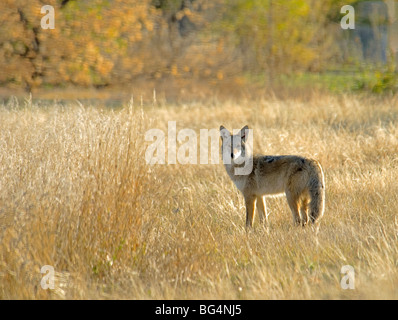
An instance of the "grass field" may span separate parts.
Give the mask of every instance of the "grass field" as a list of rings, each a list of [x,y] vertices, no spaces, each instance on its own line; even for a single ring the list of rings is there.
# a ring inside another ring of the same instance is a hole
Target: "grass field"
[[[154,105],[125,103],[119,110],[72,103],[65,105],[55,102],[51,105],[11,100],[0,106],[0,299],[320,299],[341,299],[398,298],[398,97],[383,98],[340,95],[315,94],[303,99],[262,98],[251,100],[198,102],[176,105],[170,103]],[[221,165],[148,165],[145,161],[145,151],[149,144],[143,138],[148,129],[159,128],[167,134],[167,121],[176,121],[177,129],[190,128],[199,134],[200,129],[219,128],[220,124],[238,129],[247,124],[254,129],[254,150],[267,154],[295,154],[317,158],[322,163],[326,180],[326,211],[319,227],[294,227],[285,197],[268,199],[269,224],[263,228],[256,219],[252,232],[245,232],[244,201]],[[355,290],[343,290],[340,285],[343,265],[351,265],[355,271]],[[47,264],[55,269],[55,289],[42,290],[40,269]]]

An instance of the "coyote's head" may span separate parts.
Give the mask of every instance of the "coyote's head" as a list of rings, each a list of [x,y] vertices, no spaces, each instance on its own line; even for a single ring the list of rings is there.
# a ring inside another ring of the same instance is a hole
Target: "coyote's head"
[[[246,124],[237,134],[231,134],[224,126],[220,126],[220,134],[222,141],[222,145],[221,150],[223,162],[225,165],[229,165],[233,164],[234,167],[238,167],[241,169],[247,169],[251,171],[252,167],[251,147],[252,143],[252,138],[251,131]],[[235,172],[235,174],[242,175],[247,175],[246,170],[244,170],[243,173]]]

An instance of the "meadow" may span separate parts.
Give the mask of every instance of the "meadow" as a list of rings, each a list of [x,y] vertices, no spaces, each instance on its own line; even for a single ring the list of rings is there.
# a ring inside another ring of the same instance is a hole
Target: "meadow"
[[[0,299],[387,299],[398,299],[398,98],[393,96],[378,97],[365,95],[315,93],[306,97],[281,99],[271,95],[264,97],[200,101],[186,103],[126,101],[119,109],[74,102],[67,103],[9,99],[0,105]],[[298,227],[293,225],[285,197],[268,199],[269,224],[261,226],[256,218],[253,231],[246,232],[244,200],[220,164],[180,164],[148,165],[145,160],[145,152],[149,144],[143,137],[148,130],[158,128],[167,133],[167,121],[176,121],[177,129],[190,128],[199,134],[200,129],[218,128],[222,124],[230,129],[238,129],[247,124],[254,129],[254,151],[270,155],[293,154],[316,158],[323,166],[326,183],[326,208],[324,217],[317,226]],[[46,265],[53,266],[55,273],[55,289],[42,289],[40,269]],[[340,284],[342,278],[341,267],[351,265],[355,272],[355,288],[344,290]]]

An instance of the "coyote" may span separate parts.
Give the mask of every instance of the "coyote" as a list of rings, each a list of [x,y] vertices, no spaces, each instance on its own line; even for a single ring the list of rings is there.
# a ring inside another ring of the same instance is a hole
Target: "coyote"
[[[252,227],[254,219],[254,213],[257,201],[257,209],[261,224],[267,219],[265,196],[276,196],[285,193],[292,213],[294,224],[304,226],[309,222],[314,223],[323,215],[325,203],[325,186],[323,170],[319,162],[315,160],[293,155],[272,156],[260,155],[253,156],[247,143],[247,136],[249,132],[249,126],[243,127],[238,134],[233,135],[224,127],[220,125],[220,134],[222,142],[221,150],[224,165],[229,176],[244,196],[246,208],[246,228]],[[236,175],[236,169],[242,166],[242,158],[249,159],[252,161],[252,169],[245,175]]]

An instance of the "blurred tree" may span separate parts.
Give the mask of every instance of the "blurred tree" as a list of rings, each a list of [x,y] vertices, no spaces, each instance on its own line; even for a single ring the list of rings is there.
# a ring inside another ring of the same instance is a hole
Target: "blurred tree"
[[[196,0],[153,0],[152,4],[158,9],[162,10],[162,13],[167,23],[170,30],[172,29],[174,25],[177,26],[178,31],[181,36],[186,36],[195,29],[195,25],[190,18],[190,14],[192,11],[193,4]]]
[[[326,52],[325,48],[318,46],[319,42],[325,42],[327,37],[325,30],[326,16],[330,3],[310,0],[234,0],[225,2],[225,9],[221,21],[216,27],[235,49],[239,50],[243,60],[243,68],[255,73],[267,71],[268,72],[289,73],[297,71],[308,70],[314,67]]]
[[[39,58],[41,45],[40,36],[40,13],[41,3],[36,0],[31,1],[27,6],[25,1],[15,0],[5,0],[0,3],[0,21],[2,21],[0,28],[0,64],[2,72],[0,74],[0,83],[12,81],[24,84],[28,90],[35,84],[40,84],[40,77],[42,74],[41,62]],[[39,10],[31,10],[36,6]],[[38,23],[33,22],[38,21]]]
[[[324,68],[339,48],[336,42],[341,15],[340,11],[341,5],[353,3],[353,0],[212,0],[94,0],[88,1],[66,0],[1,0],[0,7],[0,85],[22,86],[29,90],[40,85],[57,85],[100,86],[127,84],[142,76],[158,79],[166,77],[182,78],[187,77],[204,78],[218,81],[243,72],[267,74],[270,80],[280,73],[288,74],[305,71],[318,71]],[[43,5],[52,5],[55,9],[55,29],[42,29],[40,23],[43,16],[40,10]]]
[[[153,30],[153,23],[156,13],[149,0],[124,1],[120,0],[62,1],[48,0],[45,4],[51,5],[55,8],[56,24],[55,29],[41,29],[40,22],[43,15],[40,10],[44,3],[40,0],[34,0],[27,2],[23,0],[5,0],[0,3],[0,17],[3,22],[0,27],[0,64],[3,71],[0,76],[0,83],[12,82],[19,85],[23,84],[29,91],[31,87],[39,85],[43,82],[58,85],[69,83],[80,85],[108,85],[114,76],[127,70],[132,74],[140,74],[146,53],[137,51],[135,55],[130,55],[131,49],[145,37],[149,37]]]

